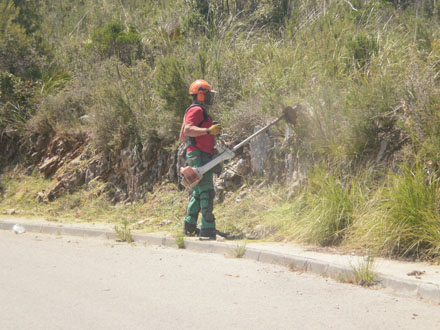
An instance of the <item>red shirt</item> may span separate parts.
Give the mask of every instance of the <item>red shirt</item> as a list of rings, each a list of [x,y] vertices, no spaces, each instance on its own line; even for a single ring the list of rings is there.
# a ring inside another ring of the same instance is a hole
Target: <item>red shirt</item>
[[[208,115],[206,121],[204,121],[203,109],[199,106],[194,106],[188,110],[185,116],[185,122],[192,125],[203,128],[208,128],[212,126],[212,120]],[[195,136],[196,146],[192,146],[188,147],[187,152],[191,152],[198,149],[202,151],[210,154],[214,154],[215,139],[215,135],[203,135],[196,137]],[[201,122],[203,124],[200,126]]]

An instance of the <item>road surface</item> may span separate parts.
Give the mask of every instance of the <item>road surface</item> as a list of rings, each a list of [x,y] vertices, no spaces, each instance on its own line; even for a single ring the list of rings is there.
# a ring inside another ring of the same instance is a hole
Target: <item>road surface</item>
[[[95,329],[299,329],[440,329],[440,306],[412,298],[394,295],[378,289],[366,289],[305,273],[291,272],[286,268],[212,254],[204,254],[178,249],[139,245],[131,245],[96,239],[82,239],[31,233],[19,235],[0,230],[0,329],[28,330]]]

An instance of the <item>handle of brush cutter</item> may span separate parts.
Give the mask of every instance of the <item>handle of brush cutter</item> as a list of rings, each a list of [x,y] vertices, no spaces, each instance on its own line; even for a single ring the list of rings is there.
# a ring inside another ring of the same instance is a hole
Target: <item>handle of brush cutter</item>
[[[270,123],[266,126],[262,128],[244,140],[237,145],[232,149],[234,152],[236,151],[244,145],[246,144],[252,139],[256,136],[262,133],[272,126],[279,122],[280,120],[284,119],[285,115],[283,114],[282,116]]]

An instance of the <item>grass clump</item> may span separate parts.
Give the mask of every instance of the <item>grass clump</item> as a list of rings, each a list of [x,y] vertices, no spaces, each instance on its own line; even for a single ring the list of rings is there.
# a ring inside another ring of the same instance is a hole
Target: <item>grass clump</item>
[[[364,261],[360,262],[356,265],[351,265],[355,282],[357,284],[363,286],[371,286],[376,284],[377,275],[375,272],[375,260],[372,256],[367,256]]]
[[[363,246],[379,248],[383,255],[403,257],[419,257],[438,258],[440,254],[440,216],[439,212],[440,198],[439,182],[435,174],[430,173],[423,165],[419,164],[412,167],[404,167],[398,172],[390,172],[384,184],[365,205],[365,211],[358,217],[350,240],[353,245],[357,243]]]
[[[355,264],[351,263],[351,272],[344,274],[340,274],[337,276],[337,280],[344,283],[350,283],[366,287],[374,286],[377,282],[377,275],[375,271],[375,261],[374,257],[368,256],[361,260]]]
[[[185,247],[185,242],[184,237],[185,237],[184,233],[183,233],[179,231],[175,235],[176,244],[179,249],[184,249]]]
[[[241,258],[245,255],[246,251],[246,241],[241,241],[243,242],[238,242],[235,248],[232,252],[232,257],[237,258]]]
[[[318,167],[310,174],[308,187],[301,198],[301,209],[297,211],[296,217],[290,221],[292,228],[292,236],[297,239],[304,242],[326,246],[331,245],[338,245],[344,241],[353,222],[355,212],[361,204],[364,198],[363,182],[359,178],[348,176],[339,176],[330,172],[326,169]]]
[[[118,241],[130,243],[134,241],[133,240],[131,233],[131,228],[128,220],[124,220],[122,223],[122,226],[115,225],[114,228],[117,240]]]

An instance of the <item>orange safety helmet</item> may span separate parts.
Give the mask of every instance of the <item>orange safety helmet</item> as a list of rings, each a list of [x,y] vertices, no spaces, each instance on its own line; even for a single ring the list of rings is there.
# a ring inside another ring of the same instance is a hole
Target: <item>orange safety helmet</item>
[[[195,81],[190,85],[189,92],[190,95],[195,95],[198,102],[203,103],[210,105],[212,102],[212,94],[210,93],[216,93],[216,91],[212,90],[211,86],[210,85],[207,81],[199,79]]]

